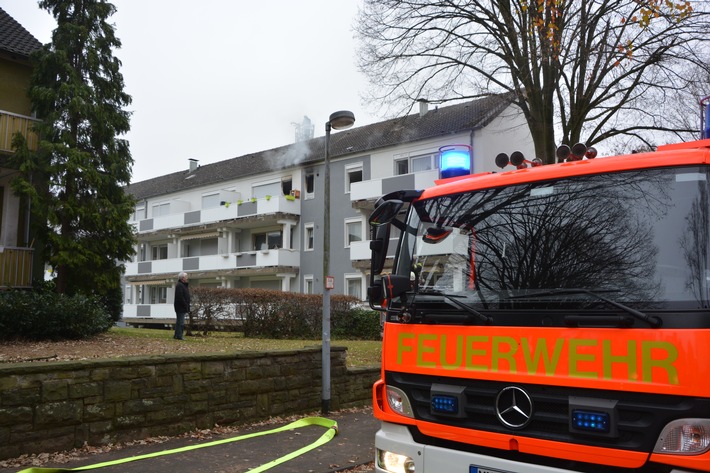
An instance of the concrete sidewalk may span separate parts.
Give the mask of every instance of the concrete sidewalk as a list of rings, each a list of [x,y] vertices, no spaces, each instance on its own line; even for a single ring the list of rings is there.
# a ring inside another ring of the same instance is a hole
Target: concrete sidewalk
[[[153,472],[186,473],[190,472],[239,473],[245,472],[306,446],[322,436],[326,429],[319,426],[308,426],[269,435],[163,456],[135,461],[88,471],[99,471],[103,473],[136,473]],[[268,470],[269,473],[327,473],[339,471],[374,461],[374,438],[380,423],[372,415],[370,408],[335,412],[325,417],[338,423],[338,434],[326,444]],[[213,437],[207,440],[198,440],[191,438],[175,438],[159,444],[137,445],[90,456],[63,464],[42,464],[42,468],[51,467],[68,469],[194,445],[275,429],[291,422],[284,421],[277,424],[247,426],[232,434]],[[14,469],[0,468],[0,473],[13,473],[30,467],[23,467]]]

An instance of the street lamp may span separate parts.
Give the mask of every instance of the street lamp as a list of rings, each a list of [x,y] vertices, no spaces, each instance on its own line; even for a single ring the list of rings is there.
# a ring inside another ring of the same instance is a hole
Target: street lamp
[[[332,113],[325,125],[325,159],[324,182],[323,253],[323,305],[322,328],[322,414],[329,414],[331,394],[330,363],[330,327],[331,323],[330,302],[330,291],[333,287],[333,280],[329,277],[330,247],[330,156],[329,149],[331,128],[337,130],[350,128],[355,122],[354,114],[346,109]]]

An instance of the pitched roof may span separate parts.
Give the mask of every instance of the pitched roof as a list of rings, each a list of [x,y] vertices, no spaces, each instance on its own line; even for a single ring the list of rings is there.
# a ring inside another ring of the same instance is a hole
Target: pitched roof
[[[362,154],[385,147],[443,136],[484,127],[510,104],[507,96],[498,95],[431,110],[424,115],[416,114],[332,133],[330,143],[330,156],[335,157],[356,154]],[[139,200],[205,186],[257,174],[318,162],[324,159],[325,136],[313,139],[198,167],[194,172],[182,171],[130,184],[126,191]]]
[[[0,51],[9,53],[25,60],[28,59],[30,54],[36,50],[42,47],[42,44],[20,24],[15,20],[0,7]]]

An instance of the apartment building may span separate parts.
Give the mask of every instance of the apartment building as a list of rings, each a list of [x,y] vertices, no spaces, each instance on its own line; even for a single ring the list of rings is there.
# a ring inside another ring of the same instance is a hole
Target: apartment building
[[[173,289],[179,271],[189,272],[191,285],[236,288],[261,288],[308,293],[321,293],[323,285],[323,237],[325,138],[319,137],[285,146],[202,166],[194,158],[188,161],[183,171],[131,184],[128,190],[138,201],[132,223],[136,228],[137,240],[134,260],[126,264],[124,321],[130,324],[168,324],[174,322]],[[533,148],[527,127],[518,109],[500,95],[434,109],[422,100],[418,112],[403,117],[332,133],[330,139],[330,271],[335,281],[334,294],[348,294],[365,300],[370,256],[367,219],[380,195],[396,190],[427,188],[441,177],[439,168],[440,148],[456,145],[468,150],[472,173],[496,171],[494,159],[497,153],[519,151],[532,158]]]
[[[36,150],[38,145],[38,137],[32,130],[32,124],[37,121],[33,116],[28,92],[32,67],[29,60],[30,53],[42,47],[41,43],[0,7],[0,287],[30,287],[33,276],[41,278],[43,274],[43,263],[40,258],[34,258],[33,243],[38,244],[30,234],[30,223],[29,208],[26,202],[19,198],[12,192],[11,183],[17,172],[7,160],[13,155],[12,142],[13,135],[18,131],[24,135],[31,150]]]

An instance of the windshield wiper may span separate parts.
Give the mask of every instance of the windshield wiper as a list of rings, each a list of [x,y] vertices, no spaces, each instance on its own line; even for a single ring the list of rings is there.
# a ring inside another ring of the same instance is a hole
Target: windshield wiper
[[[416,294],[429,295],[435,295],[443,297],[447,303],[467,312],[469,314],[486,324],[490,324],[492,322],[492,318],[475,309],[469,305],[457,300],[457,298],[464,298],[467,296],[455,296],[433,289],[422,289]]]
[[[599,292],[581,288],[558,288],[544,291],[524,294],[519,295],[509,296],[509,299],[520,299],[532,297],[542,297],[561,294],[582,294],[589,295],[597,299],[605,302],[621,310],[646,323],[653,328],[660,328],[662,324],[662,320],[656,316],[652,316],[601,295]],[[608,291],[611,292],[618,292],[616,291]]]

